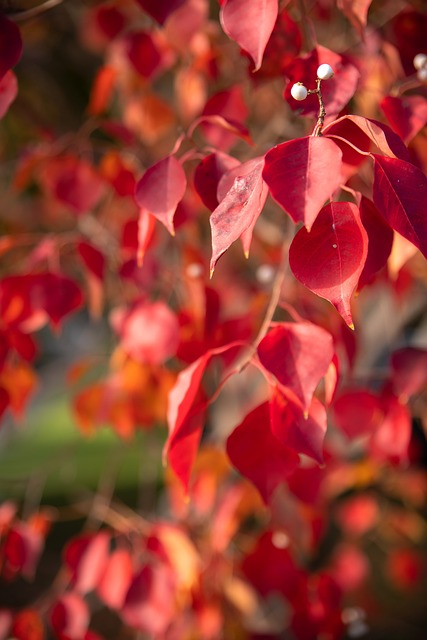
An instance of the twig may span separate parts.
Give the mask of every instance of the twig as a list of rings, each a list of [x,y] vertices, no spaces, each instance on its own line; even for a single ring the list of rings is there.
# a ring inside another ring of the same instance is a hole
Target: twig
[[[319,110],[317,122],[313,131],[312,136],[321,136],[325,118],[326,116],[326,112],[321,91],[321,84],[322,80],[317,77],[316,85],[316,89],[312,90],[308,90],[308,94],[316,94],[318,98],[319,104]]]
[[[20,11],[13,13],[8,13],[8,17],[16,21],[21,21],[35,17],[40,14],[62,3],[64,0],[47,0],[41,4],[29,9]]]

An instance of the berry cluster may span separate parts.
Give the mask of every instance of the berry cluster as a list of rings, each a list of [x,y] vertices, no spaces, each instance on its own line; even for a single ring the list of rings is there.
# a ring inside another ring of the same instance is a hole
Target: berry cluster
[[[302,82],[297,82],[292,86],[291,90],[291,94],[294,99],[300,101],[305,100],[308,94],[312,92],[307,89]],[[334,74],[332,67],[328,64],[321,64],[317,70],[317,77],[318,81],[325,80],[332,78]]]
[[[417,75],[418,79],[422,82],[427,82],[427,54],[423,53],[418,53],[414,58],[413,62],[414,66],[417,71]]]

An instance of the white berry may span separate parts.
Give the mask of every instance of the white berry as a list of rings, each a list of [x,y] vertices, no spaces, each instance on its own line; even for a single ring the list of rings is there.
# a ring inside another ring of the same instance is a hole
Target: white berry
[[[318,67],[317,71],[317,75],[318,79],[322,80],[326,80],[332,78],[334,74],[334,72],[332,68],[329,64],[322,64]]]
[[[423,53],[419,53],[414,57],[413,62],[415,69],[420,70],[424,67],[426,67],[427,65],[427,55]]]
[[[308,96],[308,91],[306,87],[300,82],[294,84],[291,89],[291,94],[294,99],[298,101],[306,100],[304,99]]]
[[[427,82],[427,66],[426,66],[424,67],[423,67],[417,71],[417,78],[422,82]]]

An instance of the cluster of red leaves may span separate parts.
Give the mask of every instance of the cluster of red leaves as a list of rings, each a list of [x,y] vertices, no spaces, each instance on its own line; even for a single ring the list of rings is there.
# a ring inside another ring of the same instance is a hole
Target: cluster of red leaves
[[[67,378],[76,388],[73,405],[77,424],[86,435],[105,423],[127,439],[138,429],[168,423],[163,459],[173,472],[168,482],[171,520],[148,521],[114,503],[104,506],[101,531],[88,530],[71,540],[63,553],[63,569],[50,593],[25,609],[0,609],[0,639],[42,640],[50,633],[61,640],[99,640],[95,614],[109,609],[124,628],[158,640],[279,637],[289,629],[297,640],[340,639],[352,622],[341,609],[366,585],[371,570],[365,542],[371,534],[391,545],[385,572],[398,589],[411,589],[421,581],[420,555],[401,540],[422,540],[415,516],[377,498],[388,482],[418,458],[413,449],[412,415],[426,422],[427,351],[421,346],[387,345],[386,371],[361,381],[354,364],[364,349],[349,329],[363,327],[363,294],[380,282],[398,299],[409,299],[415,282],[425,291],[427,168],[424,134],[427,117],[426,89],[401,69],[397,47],[406,11],[383,34],[366,31],[370,1],[341,0],[334,8],[316,3],[307,29],[301,29],[303,4],[279,6],[278,0],[219,0],[219,19],[212,19],[208,0],[107,2],[88,8],[79,32],[81,43],[101,60],[80,130],[60,135],[31,122],[32,144],[22,149],[8,197],[18,210],[17,220],[6,217],[0,251],[6,262],[0,283],[0,415],[21,416],[37,382],[31,364],[37,356],[37,331],[48,325],[57,332],[68,317],[85,307],[95,321],[107,314],[115,347],[99,381],[86,385],[84,375],[91,371],[91,359],[77,360]],[[42,513],[20,520],[14,505],[5,501],[0,510],[1,580],[34,579],[49,525]],[[0,118],[12,118],[18,87],[13,69],[22,55],[22,38],[16,23],[0,14]],[[200,448],[212,404],[242,374],[250,391],[235,396],[237,420],[214,433],[227,454]],[[346,21],[364,43],[344,55],[316,42],[315,32]],[[314,92],[302,103],[293,100],[290,89],[297,81],[314,90],[318,65],[331,64],[335,77],[321,84],[326,123],[309,134],[320,108]],[[425,494],[425,478],[407,470],[407,486],[394,491],[418,509]],[[319,559],[319,547],[332,521],[341,534],[330,556]],[[255,279],[231,247],[240,238],[246,259],[251,251],[258,269]],[[415,37],[402,63],[420,51]],[[277,267],[271,295],[268,286]],[[281,81],[280,107],[275,103]],[[31,214],[23,203],[31,198]],[[204,242],[210,226],[211,244]]]

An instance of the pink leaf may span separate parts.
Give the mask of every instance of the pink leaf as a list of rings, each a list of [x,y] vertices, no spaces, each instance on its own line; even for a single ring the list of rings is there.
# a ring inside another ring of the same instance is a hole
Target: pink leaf
[[[426,213],[427,191],[427,178],[423,172],[411,163],[398,159],[385,157],[374,154],[374,175],[373,198],[375,205],[390,226],[412,243],[427,257],[427,222]]]
[[[265,502],[269,502],[276,488],[297,468],[299,461],[298,455],[288,447],[283,445],[272,433],[270,429],[270,416],[269,403],[267,402],[256,408],[247,415],[242,422],[231,434],[227,440],[227,453],[233,465],[256,486]]]
[[[323,443],[327,427],[327,420],[326,411],[321,402],[314,397],[306,418],[301,408],[290,401],[278,390],[273,396],[270,405],[271,427],[272,432],[282,445],[291,449],[297,453],[305,454],[320,464],[324,463],[323,450]]]
[[[143,301],[135,304],[129,311],[119,308],[113,311],[111,320],[114,328],[121,338],[121,345],[128,354],[137,361],[154,365],[160,365],[175,354],[179,343],[179,326],[177,317],[165,303],[160,300],[155,302]]]
[[[264,158],[255,158],[231,170],[232,186],[210,217],[210,221],[212,233],[212,247],[213,251],[210,268],[212,274],[218,260],[234,241],[243,236],[245,243],[245,252],[247,256],[254,226],[263,208],[268,194],[268,190],[262,178],[262,172],[264,164]],[[245,236],[249,231],[249,236]]]
[[[158,162],[147,170],[141,179],[137,182],[135,195],[137,203],[140,207],[145,209],[162,222],[170,233],[174,236],[173,218],[177,207],[184,195],[187,183],[185,173],[180,162],[173,156],[168,156]]]
[[[65,552],[65,562],[72,573],[72,581],[74,589],[81,594],[87,593],[93,590],[96,586],[105,568],[107,561],[110,537],[106,532],[102,531],[96,534],[86,534],[72,540],[68,545]]]
[[[176,383],[169,395],[168,410],[167,415],[169,430],[169,435],[164,447],[163,456],[167,458],[173,470],[187,491],[192,467],[195,459],[203,427],[204,411],[204,403],[194,404],[199,391],[203,375],[212,357],[236,348],[241,343],[231,343],[224,346],[209,350],[179,374]]]
[[[51,624],[58,637],[64,637],[70,640],[79,640],[83,638],[89,624],[90,616],[88,606],[81,596],[73,592],[66,592],[55,603],[51,611],[50,618]]]
[[[155,565],[146,564],[134,578],[127,594],[125,602],[120,613],[125,623],[130,626],[148,634],[152,638],[164,637],[167,628],[170,624],[175,610],[175,586],[171,569],[165,565],[160,563]]]
[[[417,95],[405,95],[400,97],[392,96],[387,96],[381,101],[380,106],[391,126],[402,139],[407,143],[415,137],[423,128],[427,123],[427,101],[425,97]]]
[[[385,124],[361,116],[353,115],[345,115],[326,126],[323,130],[323,135],[328,136],[338,136],[347,140],[355,146],[363,151],[365,148],[365,143],[366,139],[371,141],[378,149],[383,154],[390,157],[399,158],[410,161],[410,157],[407,148],[399,136]]]
[[[350,305],[350,299],[357,286],[367,255],[367,235],[361,223],[358,208],[354,204],[346,202],[333,202],[324,207],[317,217],[310,233],[304,227],[297,233],[290,247],[289,258],[291,268],[296,278],[309,289],[332,303],[348,325],[353,329],[353,323]]]
[[[276,377],[279,382],[296,396],[301,403],[304,410],[308,411],[311,403],[314,391],[322,377],[326,374],[334,354],[332,336],[322,328],[309,322],[299,323],[281,323],[273,327],[258,346],[258,356],[263,366]]]
[[[20,58],[22,53],[22,40],[19,28],[17,26],[13,21],[8,19],[5,15],[0,14],[0,79],[4,76],[7,71],[16,65]]]
[[[220,18],[221,24],[225,32],[229,37],[237,42],[241,48],[251,56],[254,62],[256,71],[261,67],[263,56],[265,49],[274,27],[278,13],[278,0],[226,0],[221,9],[220,14]]]
[[[97,592],[102,601],[111,608],[121,609],[131,582],[132,576],[132,560],[129,551],[126,549],[117,548],[109,557],[106,564],[105,570],[97,586]]]
[[[18,91],[17,79],[14,73],[9,70],[0,80],[0,119],[4,116],[15,99],[17,95]]]
[[[271,195],[295,222],[304,222],[305,226],[310,229],[321,208],[342,182],[341,171],[341,165],[342,153],[336,144],[326,138],[309,136],[285,142],[271,149],[266,155],[263,177],[270,189]]]

